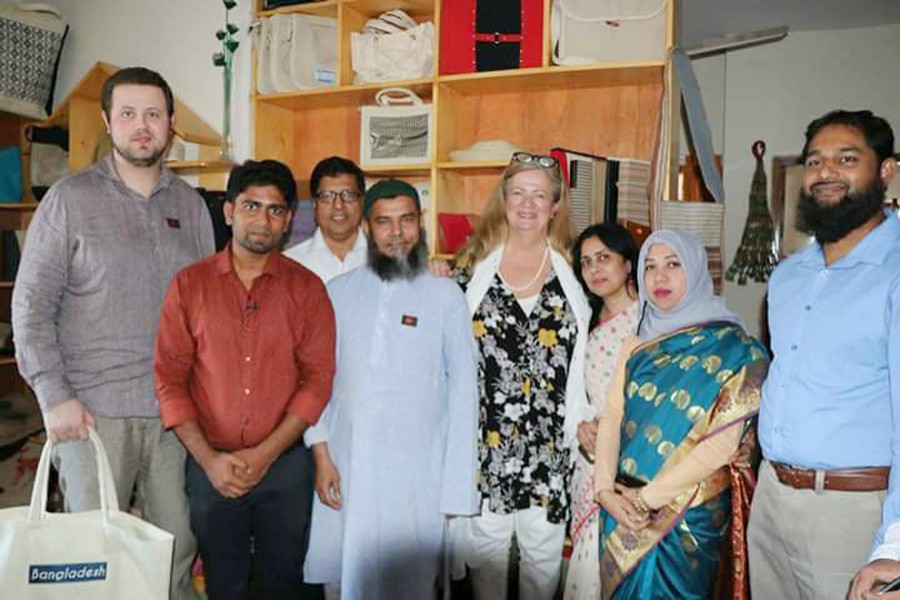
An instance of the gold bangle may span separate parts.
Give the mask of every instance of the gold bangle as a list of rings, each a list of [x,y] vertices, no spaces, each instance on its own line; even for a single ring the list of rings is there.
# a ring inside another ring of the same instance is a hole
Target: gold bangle
[[[641,493],[639,488],[633,496],[632,504],[637,510],[643,514],[647,514],[653,511],[646,502]]]

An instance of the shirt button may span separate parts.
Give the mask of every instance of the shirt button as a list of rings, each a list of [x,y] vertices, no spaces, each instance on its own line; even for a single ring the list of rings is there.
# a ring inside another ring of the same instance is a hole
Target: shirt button
[[[798,347],[797,344],[793,344],[790,346],[791,350],[797,350]]]
[[[249,388],[245,388],[244,390],[244,394],[247,395],[251,394],[250,393],[250,389]]]
[[[251,357],[250,356],[246,356],[244,360],[246,361],[244,362],[249,362],[251,361]]]
[[[811,306],[809,305],[807,305],[804,307],[806,311],[810,311],[811,310]]]
[[[820,272],[821,275],[824,276],[828,275],[828,270],[826,267],[824,270],[823,268]]]

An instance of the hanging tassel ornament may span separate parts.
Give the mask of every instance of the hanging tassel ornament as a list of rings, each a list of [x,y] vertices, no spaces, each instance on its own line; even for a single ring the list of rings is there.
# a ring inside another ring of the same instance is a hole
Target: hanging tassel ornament
[[[766,147],[764,142],[760,140],[753,144],[752,151],[756,164],[749,197],[749,209],[740,244],[736,252],[734,260],[724,276],[729,281],[736,281],[740,285],[745,285],[749,277],[758,282],[766,282],[778,261],[778,257],[775,247],[774,225],[768,208],[767,195],[767,185],[763,162]]]

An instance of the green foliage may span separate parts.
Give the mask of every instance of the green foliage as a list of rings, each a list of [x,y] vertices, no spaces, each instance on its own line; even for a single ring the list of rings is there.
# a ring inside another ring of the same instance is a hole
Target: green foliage
[[[217,30],[215,33],[216,38],[222,42],[222,51],[214,53],[212,57],[213,66],[222,67],[229,71],[231,70],[234,52],[239,48],[239,41],[235,39],[240,31],[239,27],[229,21],[229,11],[237,6],[236,0],[222,0],[225,10],[225,23],[224,28]]]

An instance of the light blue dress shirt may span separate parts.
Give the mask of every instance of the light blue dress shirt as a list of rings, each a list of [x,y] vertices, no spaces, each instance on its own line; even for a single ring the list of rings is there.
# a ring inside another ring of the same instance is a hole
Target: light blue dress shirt
[[[774,359],[763,387],[759,429],[764,458],[804,468],[829,469],[888,466],[892,468],[888,494],[884,504],[882,524],[875,543],[881,543],[886,526],[900,518],[900,365],[900,222],[892,211],[886,219],[840,260],[827,267],[819,244],[814,244],[785,260],[773,273],[768,290],[768,315]]]

